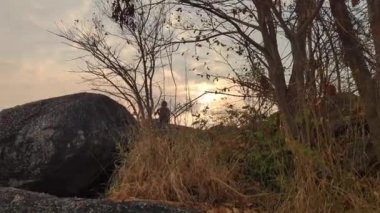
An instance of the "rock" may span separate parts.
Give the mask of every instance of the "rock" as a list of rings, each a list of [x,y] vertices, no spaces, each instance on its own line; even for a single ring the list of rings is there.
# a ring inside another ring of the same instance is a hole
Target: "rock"
[[[104,95],[88,93],[81,93],[43,100],[0,111],[0,186],[9,186],[47,193],[59,196],[94,196],[105,184],[112,172],[115,162],[118,143],[126,143],[136,123],[132,115],[121,105]]]
[[[368,127],[366,122],[364,118],[364,113],[360,103],[359,97],[351,93],[337,93],[336,95],[329,97],[325,98],[325,99],[321,106],[321,115],[328,120],[329,128],[333,133],[336,137],[354,133],[359,134],[368,134]]]
[[[326,116],[331,119],[342,119],[347,116],[352,116],[356,114],[360,108],[360,106],[359,97],[351,93],[338,93],[335,95],[324,98],[324,101],[321,110],[322,110],[322,114]]]
[[[124,203],[114,203],[106,200],[74,198],[59,198],[45,194],[30,192],[13,188],[0,188],[0,212],[15,213],[23,212],[34,213],[44,212],[55,213],[85,213],[89,212],[98,213],[105,213],[109,212],[116,213],[133,213],[138,212],[150,213],[148,212],[157,213],[161,212],[164,213],[174,213],[199,212],[193,209],[178,208],[157,203],[152,203],[140,201],[132,201]]]

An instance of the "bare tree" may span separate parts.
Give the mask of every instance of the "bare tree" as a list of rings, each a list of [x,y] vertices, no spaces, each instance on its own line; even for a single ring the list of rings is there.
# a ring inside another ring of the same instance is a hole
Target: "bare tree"
[[[350,12],[349,8],[344,0],[330,0],[331,11],[335,19],[337,32],[338,32],[344,55],[344,59],[347,65],[351,70],[361,98],[362,104],[364,107],[365,114],[370,130],[371,135],[375,145],[373,151],[378,162],[380,153],[380,105],[379,88],[375,79],[373,76],[371,68],[365,55],[367,47],[363,43],[354,27],[352,15]],[[371,33],[375,48],[373,52],[375,56],[377,65],[376,66],[375,73],[378,77],[379,67],[379,59],[380,55],[379,46],[379,38],[380,26],[374,23],[380,23],[380,21],[378,13],[380,12],[380,4],[376,1],[369,1],[367,6],[370,19]],[[359,2],[357,1],[352,1],[355,2],[354,6]]]
[[[203,13],[203,19],[202,24],[198,31],[201,32],[196,39],[198,41],[209,41],[214,38],[222,36],[230,38],[238,42],[244,47],[249,47],[252,51],[253,55],[260,60],[267,71],[267,76],[274,88],[273,92],[287,131],[292,138],[302,138],[302,131],[297,123],[297,115],[301,115],[307,99],[311,96],[309,87],[315,87],[313,70],[311,68],[307,52],[311,26],[318,15],[324,3],[324,0],[299,0],[284,2],[277,0],[255,0],[251,1],[243,0],[234,1],[230,0],[221,1],[207,0],[180,0],[182,4],[197,9]],[[292,63],[287,62],[288,58],[285,58],[279,46],[280,42],[288,42],[290,47],[289,56],[291,56]],[[204,23],[209,23],[206,27]],[[287,72],[290,77],[286,77]]]
[[[85,62],[86,66],[82,71],[92,78],[88,79],[96,86],[96,90],[118,97],[126,101],[133,112],[140,121],[146,120],[151,121],[154,110],[161,98],[161,91],[162,85],[157,78],[157,74],[160,70],[164,69],[172,63],[171,54],[177,50],[169,45],[173,38],[173,32],[167,27],[166,23],[170,8],[165,4],[160,4],[160,1],[152,0],[144,0],[131,2],[127,1],[112,2],[106,1],[103,2],[103,14],[100,18],[95,16],[89,23],[83,23],[77,20],[74,26],[67,29],[63,27],[57,35],[65,39],[69,45],[84,51],[89,54],[79,58]]]
[[[368,13],[370,26],[372,37],[374,43],[376,67],[376,75],[375,79],[380,82],[380,2],[375,0],[367,0]]]

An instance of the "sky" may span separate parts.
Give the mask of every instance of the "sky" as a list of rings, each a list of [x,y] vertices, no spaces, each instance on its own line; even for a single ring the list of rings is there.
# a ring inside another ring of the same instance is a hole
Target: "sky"
[[[57,32],[62,23],[70,25],[77,19],[85,19],[91,16],[92,13],[97,10],[94,0],[35,0],[31,1],[19,0],[0,0],[0,42],[0,109],[3,109],[42,99],[79,92],[91,92],[91,87],[83,81],[83,77],[76,73],[69,71],[76,70],[80,67],[80,61],[72,60],[81,54],[76,50],[64,44],[64,40],[50,32]],[[208,82],[204,82],[193,74],[189,74],[192,96],[196,97],[206,89],[212,90],[212,83]],[[184,79],[184,60],[179,60],[177,64],[176,76],[178,77],[179,85]],[[205,103],[213,101],[214,97],[208,95],[198,101]],[[197,63],[189,62],[189,67],[196,67]]]
[[[0,109],[6,108],[41,99],[83,91],[89,91],[89,86],[85,84],[79,75],[75,73],[68,72],[78,66],[71,59],[76,55],[75,50],[63,44],[61,39],[50,32],[57,30],[57,26],[61,21],[70,22],[76,18],[91,13],[93,6],[91,0],[35,0],[31,1],[19,0],[1,0],[0,6]]]

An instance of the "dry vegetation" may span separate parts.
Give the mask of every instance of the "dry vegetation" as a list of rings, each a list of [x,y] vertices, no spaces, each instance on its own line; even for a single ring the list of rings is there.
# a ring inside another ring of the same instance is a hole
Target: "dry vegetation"
[[[240,112],[229,109],[230,115],[247,120],[237,123],[230,122],[231,126],[204,130],[175,130],[165,133],[145,129],[136,140],[120,152],[121,162],[108,191],[108,198],[117,201],[136,199],[149,199],[223,212],[242,212],[246,211],[275,212],[380,212],[380,183],[378,174],[380,170],[380,92],[380,5],[375,1],[346,0],[242,1],[193,1],[189,0],[173,1],[104,0],[109,20],[119,26],[122,33],[116,35],[98,19],[94,19],[89,32],[77,24],[70,30],[58,34],[79,49],[89,53],[90,59],[84,58],[87,66],[84,72],[101,81],[100,90],[127,101],[141,124],[152,120],[155,107],[166,94],[153,93],[167,87],[156,75],[161,68],[170,69],[177,94],[172,61],[177,59],[174,53],[181,50],[180,45],[194,45],[195,52],[192,58],[205,66],[199,75],[213,81],[223,80],[232,84],[215,90],[215,94],[224,94],[242,98],[253,111]],[[120,43],[136,50],[135,61],[124,61],[122,47],[109,45],[115,38],[120,39]],[[213,73],[212,63],[216,54],[230,69],[228,74]],[[176,117],[192,106],[197,98],[176,109],[172,109]],[[259,102],[268,103],[280,112],[268,117],[270,107],[264,110]],[[198,120],[198,125],[205,126],[207,120]],[[237,88],[237,94],[229,93],[231,88]],[[167,25],[171,32],[164,33]],[[249,103],[248,98],[258,103]]]
[[[380,183],[373,170],[367,167],[365,148],[367,146],[361,138],[348,133],[339,139],[331,138],[320,141],[312,146],[286,139],[281,134],[276,123],[269,119],[262,122],[256,132],[253,127],[241,128],[232,127],[216,128],[204,131],[199,130],[175,130],[165,134],[153,131],[144,131],[128,148],[129,152],[123,151],[121,155],[122,162],[118,171],[115,175],[108,193],[109,198],[116,201],[143,199],[172,203],[182,206],[196,207],[209,212],[370,212],[380,212]]]
[[[109,192],[109,197],[114,200],[121,201],[133,198],[146,199],[176,202],[192,205],[197,205],[201,203],[210,204],[235,201],[244,195],[239,192],[238,184],[235,179],[239,173],[238,162],[234,159],[225,161],[221,158],[226,147],[220,146],[193,132],[183,131],[170,134],[164,136],[158,132],[149,131],[141,133],[142,136],[132,144],[130,152],[123,155],[123,162],[118,173],[115,176],[115,180]]]

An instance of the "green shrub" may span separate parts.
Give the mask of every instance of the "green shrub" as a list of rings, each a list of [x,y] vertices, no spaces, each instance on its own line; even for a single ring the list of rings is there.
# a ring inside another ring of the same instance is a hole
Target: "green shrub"
[[[254,180],[260,183],[267,189],[273,191],[282,191],[283,183],[285,178],[291,176],[293,168],[292,163],[292,156],[291,152],[287,149],[282,138],[278,136],[275,136],[271,138],[263,135],[262,132],[254,132],[254,136],[257,142],[251,147],[247,154],[246,159],[245,172],[246,178]]]

